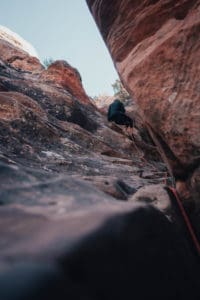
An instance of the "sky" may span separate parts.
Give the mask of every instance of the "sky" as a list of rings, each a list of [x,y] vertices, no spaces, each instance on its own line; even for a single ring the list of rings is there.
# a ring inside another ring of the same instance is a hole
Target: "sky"
[[[92,97],[102,94],[113,95],[113,90],[112,85],[118,77],[109,53],[88,8],[85,0],[7,0],[0,0],[0,24],[7,27],[18,34],[33,45],[39,55],[39,59],[43,62],[45,58],[51,58],[54,60],[61,59],[65,60],[74,67],[78,69],[81,75],[84,87],[88,95]]]

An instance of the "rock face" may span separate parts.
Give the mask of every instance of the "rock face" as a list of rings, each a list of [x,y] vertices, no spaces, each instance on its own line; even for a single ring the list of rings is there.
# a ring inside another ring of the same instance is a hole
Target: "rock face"
[[[24,51],[14,47],[14,46],[7,41],[5,40],[1,40],[0,38],[0,46],[1,60],[13,67],[24,71],[39,72],[45,68],[40,64],[38,58],[30,56]]]
[[[44,81],[48,83],[53,83],[67,90],[75,97],[80,101],[83,103],[92,105],[91,104],[91,102],[89,98],[86,94],[82,85],[82,82],[81,77],[78,71],[67,63],[66,61],[56,61],[49,66],[47,70],[46,70],[42,73],[40,78]]]
[[[200,160],[200,137],[199,130],[200,126],[199,75],[200,65],[199,61],[200,51],[200,0],[184,0],[174,1],[170,0],[156,1],[108,1],[86,0],[107,45],[122,81],[127,89],[137,102],[143,112],[145,121],[148,125],[154,139],[177,180],[183,183],[193,200],[199,202],[199,196],[195,191],[199,190],[200,185],[198,168]]]
[[[23,39],[18,35],[7,28],[3,26],[0,25],[0,46],[1,60],[16,68],[26,71],[36,71],[34,72],[40,71],[45,68],[40,64],[40,63],[35,50],[28,42]]]
[[[25,40],[20,36],[16,33],[7,28],[7,27],[0,25],[0,39],[8,42],[13,46],[18,49],[24,51],[31,56],[34,57],[38,58],[38,55],[35,49],[30,43]]]
[[[138,193],[135,202],[131,196],[141,187],[153,184],[158,184],[170,179],[165,166],[158,157],[155,159],[156,148],[150,144],[146,143],[150,148],[145,152],[121,127],[107,123],[106,117],[91,103],[82,86],[79,73],[64,61],[54,62],[46,71],[38,60],[31,63],[32,58],[6,41],[0,39],[0,199],[0,300],[81,299],[97,300],[102,299],[124,299],[129,297],[133,289],[131,285],[135,282],[134,294],[137,299],[146,299],[150,295],[160,299],[195,299],[199,286],[195,258],[192,254],[190,243],[175,225],[167,219],[165,215],[151,205],[138,201]],[[143,281],[148,288],[143,289]],[[158,286],[155,290],[155,281]]]

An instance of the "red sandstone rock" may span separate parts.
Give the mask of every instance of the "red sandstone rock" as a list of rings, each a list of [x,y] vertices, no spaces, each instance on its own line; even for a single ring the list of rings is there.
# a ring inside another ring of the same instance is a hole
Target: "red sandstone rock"
[[[48,118],[47,117],[44,111],[37,102],[34,101],[29,97],[21,93],[15,92],[0,92],[0,119],[3,120],[13,120],[23,118],[23,112],[31,111],[38,115],[38,116],[44,120]]]
[[[38,55],[36,49],[27,41],[23,39],[20,35],[15,32],[12,31],[8,28],[4,26],[0,25],[0,39],[8,42],[11,44],[16,48],[24,51],[31,56],[39,58],[38,57]]]
[[[50,65],[47,70],[44,70],[40,78],[44,81],[49,83],[53,83],[65,89],[80,101],[85,104],[91,104],[91,102],[89,98],[86,94],[82,85],[82,82],[81,77],[78,71],[67,63],[66,61],[56,61]]]
[[[41,72],[44,68],[39,61],[38,58],[29,55],[24,51],[15,47],[15,46],[8,42],[4,40],[0,39],[0,55],[1,53],[0,59],[6,63],[20,70],[24,71],[28,71],[38,73],[36,72]]]
[[[200,0],[192,0],[138,1],[110,1],[88,0],[88,4],[111,54],[116,67],[125,86],[137,102],[144,113],[144,119],[149,126],[155,141],[166,158],[175,178],[187,178],[190,182],[190,176],[200,163],[200,105],[199,96],[200,88],[199,84],[200,56]],[[195,184],[200,185],[199,179]]]

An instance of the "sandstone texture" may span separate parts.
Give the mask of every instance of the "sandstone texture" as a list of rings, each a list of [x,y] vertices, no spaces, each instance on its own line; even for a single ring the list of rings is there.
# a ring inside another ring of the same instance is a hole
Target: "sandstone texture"
[[[35,57],[31,56],[26,52],[25,51],[15,47],[10,43],[4,39],[0,39],[0,46],[1,60],[17,69],[24,71],[39,72],[44,69],[44,68],[39,61],[39,59]]]
[[[182,0],[174,1],[170,0],[154,1],[130,1],[126,0],[120,1],[109,1],[89,0],[87,2],[105,41],[124,85],[139,105],[143,114],[143,118],[150,130],[155,142],[158,146],[163,157],[167,163],[176,180],[184,183],[191,202],[199,202],[196,192],[200,186],[198,169],[200,158],[200,136],[199,132],[200,124],[199,77],[200,63],[200,0]]]
[[[82,85],[82,80],[78,70],[77,70],[71,66],[65,61],[56,61],[49,66],[47,70],[46,70],[42,73],[40,78],[44,81],[48,83],[51,83],[61,87],[67,90],[75,97],[80,101],[86,104],[91,104],[91,102],[89,98],[86,94]]]
[[[38,58],[38,55],[36,50],[29,42],[25,40],[19,35],[15,32],[12,31],[8,28],[4,26],[0,25],[0,39],[8,42],[13,46],[18,49],[24,51],[31,56],[34,57]]]
[[[45,70],[38,60],[31,61],[32,57],[15,47],[7,41],[0,40],[0,267],[0,299],[6,300],[83,299],[93,300],[104,299],[128,299],[133,289],[137,299],[147,299],[149,293],[158,299],[195,299],[199,286],[195,257],[192,253],[191,245],[182,233],[178,214],[173,221],[163,214],[163,206],[154,206],[142,200],[138,200],[137,192],[140,188],[157,184],[156,190],[163,190],[162,182],[171,182],[171,178],[152,141],[145,138],[139,128],[135,128],[134,136],[129,136],[124,128],[108,123],[106,118],[89,98],[83,89],[78,71],[63,61],[56,61]],[[163,196],[168,206],[169,197],[163,191]],[[150,198],[155,199],[151,186]],[[131,197],[136,193],[135,200]],[[143,289],[144,281],[147,288]]]

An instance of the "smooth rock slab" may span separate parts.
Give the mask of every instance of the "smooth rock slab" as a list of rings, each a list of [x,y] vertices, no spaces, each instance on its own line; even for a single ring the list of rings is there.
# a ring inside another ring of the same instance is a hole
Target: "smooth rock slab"
[[[0,294],[1,298],[7,300],[24,300],[29,295],[29,299],[78,299],[123,299],[132,296],[141,299],[152,297],[166,299],[198,299],[198,279],[195,266],[195,260],[188,251],[188,246],[163,214],[149,206],[116,203],[96,207],[95,210],[80,210],[67,216],[59,221],[53,221],[38,215],[23,213],[23,209],[7,209],[2,212],[8,223],[1,222],[1,233],[8,239],[9,235],[4,232],[5,225],[9,226],[13,242],[1,251]],[[25,236],[21,237],[20,232]]]

